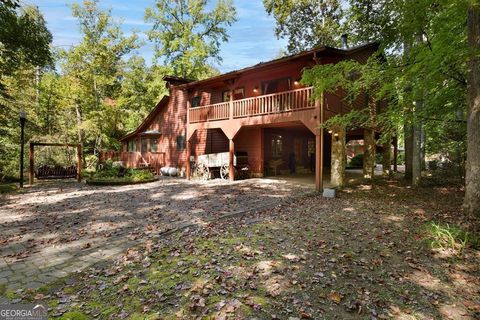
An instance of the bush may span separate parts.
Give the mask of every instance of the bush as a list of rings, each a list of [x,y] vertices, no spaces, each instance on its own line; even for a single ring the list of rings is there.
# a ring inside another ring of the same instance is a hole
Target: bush
[[[92,184],[104,185],[115,184],[125,184],[147,182],[155,181],[155,177],[153,173],[147,170],[137,169],[126,169],[122,167],[116,167],[112,166],[112,163],[107,161],[101,170],[99,170],[91,175],[87,180],[87,183]]]
[[[363,154],[356,154],[350,161],[349,166],[352,167],[363,167]]]

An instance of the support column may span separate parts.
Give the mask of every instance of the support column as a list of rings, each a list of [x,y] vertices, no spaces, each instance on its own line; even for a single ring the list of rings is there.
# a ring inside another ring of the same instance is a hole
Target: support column
[[[394,148],[393,155],[393,170],[394,172],[398,172],[398,137],[394,137],[393,144]]]
[[[344,126],[339,126],[332,130],[332,137],[331,174],[331,183],[332,187],[343,187],[345,184],[345,178],[346,156],[346,130]]]
[[[82,176],[82,147],[83,146],[79,145],[77,147],[77,179],[80,183]]]
[[[34,181],[34,147],[33,143],[30,143],[29,148],[29,184],[32,185],[33,185]]]
[[[190,160],[191,154],[191,146],[190,141],[191,140],[187,139],[186,144],[186,176],[187,180],[190,180],[191,178],[191,164]]]
[[[316,134],[316,138],[315,159],[315,181],[316,191],[319,192],[323,192],[323,144],[324,146],[323,139],[323,130],[321,129],[320,128],[320,132]]]
[[[375,146],[376,148],[374,133],[373,129],[367,128],[369,129],[364,129],[364,145],[363,168],[363,172],[364,178],[369,179],[373,179],[374,175],[375,161]]]
[[[229,139],[229,179],[230,181],[234,181],[235,180],[235,176],[234,157],[234,143],[233,139]]]

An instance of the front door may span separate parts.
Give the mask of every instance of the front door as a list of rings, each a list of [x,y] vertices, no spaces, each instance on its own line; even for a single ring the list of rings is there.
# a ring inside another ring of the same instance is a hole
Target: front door
[[[295,138],[294,141],[294,148],[295,158],[297,165],[298,167],[298,165],[303,163],[303,155],[304,157],[303,150],[303,140],[299,138]]]

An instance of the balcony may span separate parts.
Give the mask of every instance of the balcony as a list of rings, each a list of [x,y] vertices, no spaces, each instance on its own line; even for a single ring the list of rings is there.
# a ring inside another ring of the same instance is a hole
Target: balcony
[[[209,105],[192,108],[189,111],[189,123],[194,123],[232,119],[249,117],[283,113],[286,112],[293,112],[302,110],[315,108],[315,102],[311,99],[312,93],[312,86],[304,88],[265,95]]]

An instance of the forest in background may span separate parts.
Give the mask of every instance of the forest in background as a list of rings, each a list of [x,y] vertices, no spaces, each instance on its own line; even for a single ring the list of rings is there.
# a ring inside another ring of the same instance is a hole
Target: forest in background
[[[219,50],[221,43],[228,41],[228,29],[237,19],[232,1],[221,0],[208,12],[206,0],[156,1],[155,7],[146,9],[145,19],[153,24],[146,36],[155,46],[155,60],[152,64],[132,53],[141,43],[136,35],[126,36],[112,19],[110,11],[100,9],[98,1],[87,1],[71,6],[83,39],[71,48],[55,48],[51,46],[52,39],[41,13],[35,8],[22,6],[15,0],[1,0],[0,11],[3,27],[0,33],[0,180],[17,175],[19,142],[18,112],[23,109],[28,113],[27,139],[57,142],[79,142],[84,146],[85,162],[101,150],[118,148],[118,138],[135,128],[166,92],[162,77],[167,74],[199,79],[213,75],[217,72],[213,66],[221,61]],[[380,54],[362,66],[350,61],[334,65],[317,66],[304,74],[303,82],[314,86],[317,93],[342,87],[352,97],[361,92],[368,92],[373,103],[366,111],[336,118],[327,125],[349,127],[362,126],[381,127],[386,134],[381,139],[388,140],[397,135],[405,140],[407,175],[414,186],[420,183],[426,155],[443,155],[466,182],[466,207],[478,212],[480,204],[479,78],[479,0],[424,0],[420,1],[368,0],[342,2],[338,0],[263,0],[266,11],[276,19],[276,35],[288,40],[286,52],[290,54],[321,45],[339,46],[341,33],[349,34],[351,46],[373,40],[381,43]],[[373,108],[380,101],[387,101],[387,107],[381,110]]]

